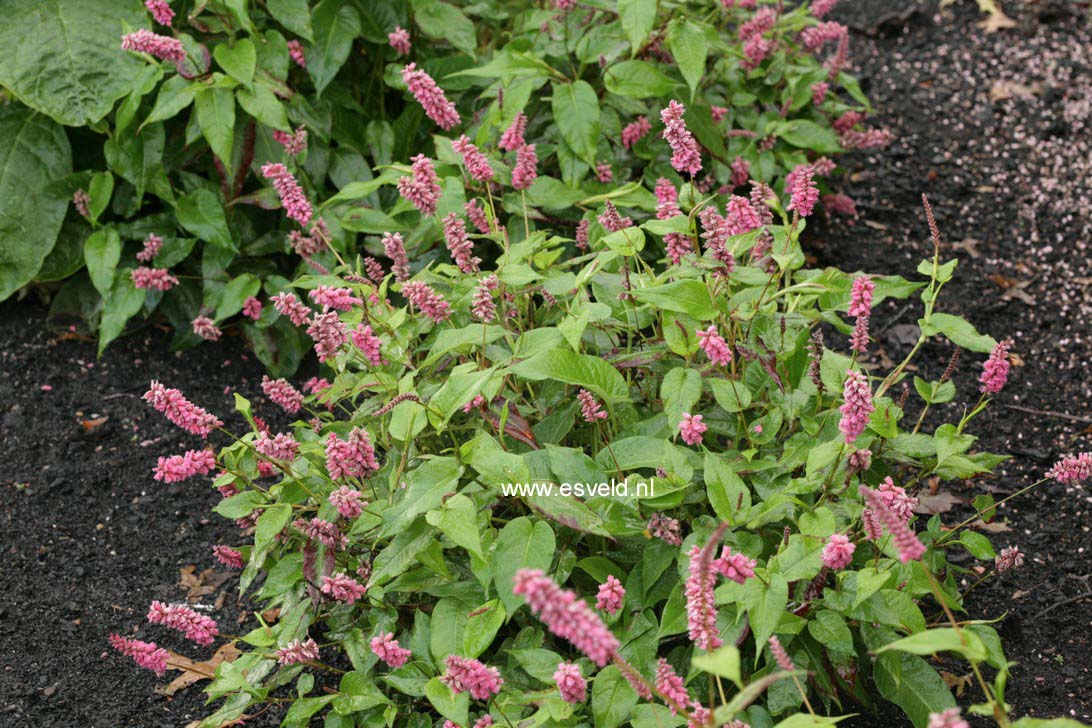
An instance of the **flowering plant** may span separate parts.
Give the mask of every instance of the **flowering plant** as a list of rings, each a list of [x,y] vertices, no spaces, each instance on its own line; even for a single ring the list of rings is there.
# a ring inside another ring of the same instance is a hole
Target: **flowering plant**
[[[900,706],[917,726],[965,726],[948,687],[923,655],[949,651],[968,660],[980,701],[970,709],[1014,726],[1004,696],[1009,667],[992,626],[954,617],[962,603],[955,549],[1011,572],[1021,559],[969,527],[1001,506],[982,496],[972,517],[955,524],[922,517],[915,493],[924,478],[965,479],[987,473],[1004,458],[977,450],[969,426],[1008,377],[1006,347],[938,306],[957,261],[941,261],[939,234],[927,209],[935,248],[911,279],[808,268],[799,241],[820,197],[812,165],[794,167],[780,196],[759,179],[747,180],[748,195],[703,195],[689,178],[703,156],[677,100],[669,101],[660,153],[670,170],[654,184],[655,215],[641,215],[640,197],[626,187],[569,203],[567,226],[539,212],[524,185],[538,174],[528,139],[516,151],[520,174],[506,174],[468,138],[437,138],[438,161],[422,154],[313,208],[325,215],[389,185],[400,197],[382,216],[413,236],[390,230],[365,241],[366,258],[348,259],[332,250],[328,270],[295,278],[265,308],[313,341],[324,375],[303,385],[266,377],[263,394],[295,420],[276,433],[240,395],[235,406],[250,426],[214,456],[207,447],[161,460],[155,477],[172,481],[217,470],[218,514],[237,521],[241,537],[215,551],[268,614],[243,635],[230,636],[183,610],[153,604],[150,621],[181,630],[200,644],[226,638],[247,652],[218,667],[208,695],[224,702],[203,724],[218,727],[268,703],[288,703],[283,725],[303,725],[322,712],[328,725],[488,726],[526,724],[619,726],[827,725],[879,696]],[[907,372],[925,341],[941,335],[962,349],[989,355],[978,383],[914,379],[920,417],[910,423]],[[878,303],[918,293],[921,299],[920,338],[905,360],[890,368],[876,362],[869,338]],[[145,399],[202,441],[224,426],[219,418],[158,382]],[[153,643],[117,635],[114,646],[148,668],[166,670],[172,657]],[[961,389],[977,399],[953,422],[925,431],[927,409],[948,411]],[[1076,481],[1092,476],[1092,454],[1063,460],[1049,476]],[[297,184],[290,173],[273,170],[288,198]]]
[[[862,126],[868,103],[846,68],[848,36],[845,26],[824,19],[834,2],[823,0],[791,9],[769,2],[698,3],[699,14],[683,20],[669,3],[646,0],[587,6],[564,0],[549,8],[508,3],[448,4],[438,0],[363,2],[356,0],[281,0],[266,2],[66,1],[44,10],[35,3],[19,3],[0,32],[12,47],[33,33],[50,38],[16,59],[0,59],[0,82],[21,102],[0,111],[0,127],[18,139],[7,162],[32,191],[0,201],[0,299],[32,281],[64,283],[53,299],[53,314],[78,314],[106,347],[135,315],[159,313],[174,326],[177,347],[219,337],[228,321],[243,332],[267,367],[278,377],[295,372],[307,343],[298,331],[257,304],[309,269],[293,252],[324,267],[360,252],[359,233],[402,232],[411,251],[432,244],[432,217],[408,221],[385,182],[419,151],[446,161],[469,144],[525,193],[536,214],[549,217],[579,201],[610,194],[649,212],[657,205],[648,190],[667,168],[657,154],[659,136],[683,121],[705,156],[687,169],[701,191],[739,189],[752,178],[772,185],[800,163],[812,162],[818,179],[831,176],[839,151],[885,143],[887,133]],[[852,200],[832,192],[823,198],[827,210],[853,213]],[[675,97],[690,98],[672,123],[659,112]],[[459,130],[433,150],[432,134],[436,129]],[[333,210],[313,211],[305,199],[329,199]],[[290,213],[290,228],[267,210],[281,206]],[[538,164],[539,179],[524,174]],[[81,28],[69,41],[66,26]]]

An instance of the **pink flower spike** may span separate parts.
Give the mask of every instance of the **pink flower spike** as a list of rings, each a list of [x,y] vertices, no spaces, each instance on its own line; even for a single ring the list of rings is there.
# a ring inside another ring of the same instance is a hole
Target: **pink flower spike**
[[[353,604],[365,594],[365,587],[351,577],[345,574],[337,574],[333,576],[323,576],[320,592],[339,602],[346,604]]]
[[[151,14],[156,23],[165,26],[171,26],[175,14],[166,0],[145,0],[145,5]]]
[[[79,214],[83,217],[89,219],[91,215],[89,210],[90,198],[87,192],[82,189],[78,189],[73,195],[72,201]],[[139,253],[137,255],[138,260],[141,260]]]
[[[600,225],[609,232],[616,232],[624,229],[633,226],[633,221],[628,217],[622,217],[617,209],[611,200],[607,200],[604,204],[604,211],[598,218]],[[578,244],[579,242],[579,227],[577,232]]]
[[[464,133],[452,143],[453,149],[461,156],[471,178],[482,183],[487,183],[493,179],[495,173],[488,160]]]
[[[563,589],[538,570],[520,569],[516,573],[512,592],[525,598],[533,614],[537,615],[551,633],[569,641],[597,665],[603,668],[617,653],[620,643],[589,605],[571,591]]]
[[[309,521],[298,519],[292,524],[295,529],[312,541],[317,541],[330,549],[343,550],[348,547],[348,538],[342,534],[335,524],[320,518],[313,518]]]
[[[279,664],[286,666],[311,662],[318,660],[319,656],[319,649],[317,644],[313,639],[309,638],[301,642],[297,639],[290,642],[284,647],[273,652]]]
[[[858,371],[852,370],[847,373],[843,392],[844,404],[839,408],[842,416],[838,427],[843,432],[846,444],[852,444],[866,428],[871,414],[874,410],[872,399],[872,393],[866,376]]]
[[[451,308],[446,300],[425,283],[418,281],[408,281],[402,285],[402,294],[413,307],[436,323],[440,323],[448,319],[451,315]]]
[[[329,433],[325,450],[325,456],[328,474],[332,479],[336,480],[346,477],[366,478],[372,473],[380,469],[369,433],[361,427],[354,427],[350,432],[347,440],[341,440],[336,433]]]
[[[161,676],[166,672],[169,653],[164,649],[160,648],[154,643],[140,641],[135,639],[122,637],[116,634],[110,634],[109,640],[113,648],[124,655],[133,659],[139,666],[152,671]]]
[[[445,671],[440,680],[456,694],[463,692],[469,692],[472,698],[479,700],[489,700],[491,696],[498,694],[504,681],[500,676],[497,668],[488,666],[474,659],[449,654],[445,660]]]
[[[671,162],[673,168],[680,172],[686,172],[692,176],[702,169],[701,157],[697,143],[687,128],[683,119],[685,107],[675,100],[671,100],[668,106],[661,113],[661,118],[665,125],[663,138],[667,140],[673,151]]]
[[[266,163],[261,169],[262,175],[271,182],[278,195],[287,216],[302,226],[306,226],[311,221],[313,214],[313,209],[304,192],[295,178],[282,163]]]
[[[300,445],[293,435],[286,433],[279,433],[271,437],[268,432],[259,432],[254,444],[255,450],[266,458],[290,463],[296,458]]]
[[[809,6],[809,10],[814,17],[821,18],[828,14],[834,8],[838,1],[839,0],[812,0]]]
[[[571,704],[583,703],[587,695],[587,683],[581,672],[580,666],[572,662],[562,662],[558,664],[553,677],[562,699]]]
[[[473,243],[469,240],[464,220],[457,213],[453,212],[443,218],[443,228],[446,246],[458,268],[464,274],[473,275],[479,272],[480,259],[473,256]]]
[[[859,490],[866,501],[870,509],[891,535],[899,554],[900,561],[904,563],[913,560],[919,560],[926,553],[926,548],[902,518],[890,509],[886,504],[882,495],[876,491],[862,485]]]
[[[705,330],[697,330],[700,346],[713,364],[720,366],[726,366],[732,361],[733,355],[727,342],[717,331],[715,325],[711,325]]]
[[[1025,559],[1024,555],[1017,546],[1011,546],[1002,549],[995,558],[995,568],[999,574],[1020,568],[1023,564]]]
[[[429,216],[435,214],[441,190],[434,167],[430,159],[421,153],[411,159],[411,175],[407,177],[400,177],[396,184],[401,196],[415,206],[422,215]]]
[[[581,413],[586,423],[593,423],[599,419],[605,419],[610,415],[605,411],[603,411],[601,405],[591,393],[584,389],[580,389],[577,396],[581,406]]]
[[[192,329],[194,333],[203,339],[209,341],[218,341],[222,334],[221,330],[217,327],[212,319],[206,316],[199,316],[192,320]]]
[[[418,70],[416,63],[410,63],[402,69],[402,79],[411,93],[424,109],[427,116],[445,131],[451,129],[461,121],[454,104],[447,100],[444,92],[426,71]]]
[[[769,647],[779,667],[783,670],[789,672],[794,672],[796,667],[776,636],[769,637]]]
[[[329,502],[336,508],[340,516],[347,519],[355,519],[360,515],[364,507],[368,505],[367,501],[363,500],[361,492],[347,486],[343,486],[331,492],[328,498]]]
[[[146,53],[162,60],[178,63],[185,61],[186,53],[183,44],[176,38],[160,35],[145,29],[141,29],[122,37],[121,48],[128,51]]]
[[[274,130],[272,134],[274,140],[284,148],[286,154],[292,157],[300,156],[307,148],[307,132],[305,128],[301,126],[295,132],[286,132],[278,130]]]
[[[291,415],[299,412],[303,402],[303,395],[284,379],[271,380],[267,375],[263,375],[261,386],[264,393],[272,401],[280,406]]]
[[[625,594],[625,589],[619,580],[612,575],[608,575],[606,581],[599,586],[597,597],[596,608],[605,611],[610,614],[614,614],[621,609]]]
[[[468,218],[480,234],[487,234],[491,232],[490,225],[485,211],[480,207],[476,198],[474,198],[464,205],[464,209]]]
[[[215,469],[217,465],[215,454],[210,450],[191,450],[181,455],[158,458],[158,463],[154,471],[154,479],[166,483],[181,482],[197,475],[206,475]]]
[[[402,282],[408,279],[410,274],[408,264],[408,260],[403,239],[400,233],[384,233],[383,242],[384,249],[386,256],[392,260],[391,270],[395,277],[396,281]]]
[[[517,112],[511,123],[502,135],[498,145],[500,149],[511,152],[517,150],[526,144],[524,137],[528,120],[527,116],[522,112]]]
[[[690,702],[690,696],[681,677],[675,671],[668,661],[662,657],[658,659],[655,677],[656,691],[665,699],[672,715],[677,715],[680,708],[684,709]]]
[[[163,291],[168,291],[179,283],[178,279],[169,273],[168,269],[159,269],[147,267],[138,267],[131,271],[130,276],[135,288],[140,289]]]
[[[353,306],[363,305],[363,300],[352,295],[351,288],[336,288],[324,285],[320,285],[309,292],[309,298],[325,310],[332,309],[343,312],[351,310]]]
[[[786,185],[791,195],[791,201],[786,209],[795,211],[802,217],[808,217],[812,212],[819,196],[818,189],[813,180],[814,170],[808,165],[799,165],[790,173],[791,179],[786,178]]]
[[[671,545],[678,546],[682,543],[680,528],[680,524],[678,520],[664,515],[660,513],[654,513],[647,525],[647,529],[652,537],[657,538]]]
[[[611,165],[607,162],[601,162],[596,165],[596,172],[598,181],[605,184],[613,181],[613,171]]]
[[[537,177],[537,168],[538,160],[535,144],[521,146],[517,152],[517,161],[512,173],[512,187],[517,190],[524,190],[529,188]]]
[[[684,412],[679,427],[679,433],[686,444],[693,446],[702,444],[703,439],[703,435],[709,428],[702,422],[703,416],[699,414],[694,416]]]
[[[1009,342],[1005,341],[997,343],[983,366],[983,371],[979,380],[981,384],[980,391],[985,394],[997,394],[1003,389],[1007,381],[1010,368],[1008,357]]]
[[[689,573],[684,590],[688,620],[688,630],[690,638],[700,650],[712,650],[723,645],[717,626],[717,613],[714,594],[715,578],[712,566],[712,552],[715,547],[715,539],[711,539],[704,548],[694,545],[689,552]]]
[[[746,185],[750,178],[750,163],[741,157],[736,157],[731,164],[731,182],[733,187],[740,187]]]
[[[621,140],[623,145],[626,149],[630,149],[634,144],[648,134],[652,128],[648,118],[644,116],[640,116],[635,120],[624,127],[621,134]]]
[[[856,547],[844,534],[835,533],[830,536],[827,543],[822,552],[822,561],[825,566],[833,570],[839,570],[847,568],[850,564]]]
[[[372,638],[370,642],[370,648],[375,655],[389,666],[396,669],[406,664],[412,653],[409,649],[401,647],[398,641],[391,632],[380,632],[377,636]]]
[[[930,713],[927,728],[969,728],[969,723],[961,717],[960,709],[958,707],[947,709],[939,713]]]
[[[729,110],[727,107],[715,106],[716,105],[710,107],[711,117],[714,123],[720,123],[727,117]]]
[[[351,332],[350,337],[353,343],[362,353],[367,361],[373,366],[377,366],[382,363],[382,359],[380,351],[381,341],[374,333],[370,325],[359,324],[356,329]]]
[[[261,302],[258,298],[252,296],[245,299],[242,311],[243,315],[256,321],[261,317],[263,306]]]
[[[1056,463],[1047,473],[1047,477],[1067,485],[1075,485],[1092,478],[1092,452],[1085,452],[1074,456],[1067,456]]]
[[[294,39],[288,41],[287,45],[290,57],[294,63],[301,68],[306,68],[306,59],[304,49],[300,41]]]
[[[741,553],[733,553],[730,547],[726,546],[722,550],[721,556],[711,562],[712,569],[727,579],[740,584],[745,583],[747,579],[754,577],[755,572],[756,560],[752,559]]]
[[[211,430],[222,426],[223,422],[203,409],[191,403],[176,389],[168,389],[158,382],[153,380],[147,393],[142,398],[151,404],[153,408],[162,413],[175,425],[196,435],[203,437],[207,437]]]
[[[152,261],[159,253],[163,246],[164,241],[159,235],[152,233],[143,241],[143,249],[136,254],[137,261],[148,263]]]
[[[271,298],[275,309],[282,315],[286,316],[294,325],[299,326],[306,322],[311,315],[312,311],[297,298],[293,293],[281,293],[276,295]]]
[[[395,30],[388,34],[388,39],[390,47],[400,55],[408,55],[411,50],[411,44],[409,32],[400,26],[396,26]]]
[[[227,567],[233,569],[242,569],[244,565],[242,553],[238,550],[227,546],[219,545],[213,546],[213,553],[218,562]]]
[[[328,311],[322,314],[314,314],[306,331],[315,343],[315,350],[320,362],[325,362],[336,357],[342,347],[349,339],[347,328],[341,321],[336,311]]]
[[[210,645],[218,634],[218,627],[215,621],[209,617],[199,614],[190,607],[183,605],[168,605],[153,600],[147,618],[150,623],[161,625],[180,631],[188,639],[200,645]]]
[[[475,317],[485,323],[491,323],[496,317],[496,306],[491,293],[498,288],[500,284],[498,278],[494,273],[480,280],[473,296],[471,310]]]
[[[857,317],[870,315],[872,307],[873,295],[875,288],[875,284],[868,275],[861,275],[854,279],[851,290],[850,302],[847,313],[851,316]]]

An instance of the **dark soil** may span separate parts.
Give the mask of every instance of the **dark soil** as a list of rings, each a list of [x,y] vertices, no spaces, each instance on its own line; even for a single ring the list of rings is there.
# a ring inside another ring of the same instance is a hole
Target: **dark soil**
[[[893,130],[898,140],[886,150],[849,157],[846,188],[861,212],[854,224],[813,225],[813,253],[820,264],[909,276],[931,249],[920,203],[921,192],[930,195],[945,243],[941,255],[960,258],[956,279],[942,297],[942,310],[963,314],[983,332],[1013,339],[1017,362],[1005,392],[971,426],[986,450],[1012,455],[994,478],[973,480],[952,490],[960,502],[942,517],[950,525],[968,513],[965,503],[982,491],[1002,497],[1035,480],[1062,454],[1092,449],[1092,314],[1090,232],[1092,52],[1087,3],[1035,2],[1008,10],[1020,26],[989,36],[977,28],[974,4],[966,1],[940,16],[934,4],[844,0],[841,19],[857,29],[853,56],[878,112],[875,122]],[[210,512],[219,496],[195,482],[166,486],[151,479],[156,457],[200,446],[139,400],[152,377],[178,388],[237,427],[225,408],[224,386],[238,387],[266,415],[275,415],[256,393],[262,370],[234,337],[178,355],[168,352],[168,336],[153,330],[126,337],[96,360],[93,344],[47,330],[42,308],[9,302],[0,307],[0,541],[0,726],[183,726],[206,713],[200,689],[189,688],[170,698],[155,693],[163,681],[109,651],[106,637],[112,632],[152,639],[197,659],[210,656],[145,625],[144,613],[150,600],[181,601],[180,569],[215,567],[211,547],[238,538],[235,527]],[[1018,715],[1092,717],[1092,500],[1087,490],[1046,484],[1006,505],[991,537],[998,546],[1017,545],[1028,556],[1025,566],[1002,581],[991,577],[971,593],[967,606],[970,617],[997,619],[1010,659],[1016,662],[1007,697]],[[875,314],[876,365],[901,360],[914,339],[918,308],[890,305]],[[961,396],[937,415],[951,419],[976,398],[982,355],[964,354],[955,378]],[[232,579],[201,601],[214,611],[225,632],[243,615]],[[924,348],[920,375],[936,379],[952,351],[939,343]],[[100,416],[110,419],[89,431],[80,423]],[[969,704],[980,697],[971,686],[960,699]],[[895,716],[884,716],[885,726],[906,723]],[[249,726],[277,722],[268,714]]]

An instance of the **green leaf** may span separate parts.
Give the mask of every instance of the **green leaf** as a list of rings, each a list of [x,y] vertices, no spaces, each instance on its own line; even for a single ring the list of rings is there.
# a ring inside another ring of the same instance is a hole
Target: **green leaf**
[[[0,46],[11,50],[0,55],[0,85],[8,89],[25,104],[64,125],[79,127],[96,123],[109,113],[115,101],[129,93],[144,61],[136,54],[118,49],[123,26],[142,27],[148,24],[147,11],[139,0],[4,0],[0,5]]]
[[[632,295],[638,300],[652,304],[662,309],[686,314],[701,321],[714,319],[717,315],[717,311],[711,298],[706,284],[696,280],[684,280],[653,287],[631,290]]]
[[[84,244],[84,255],[89,275],[94,286],[105,299],[113,288],[116,268],[120,258],[122,246],[118,233],[113,228],[104,228],[91,235]]]
[[[255,530],[254,543],[254,551],[259,552],[274,541],[275,537],[282,531],[292,516],[291,503],[276,503],[266,508],[257,521]]]
[[[230,169],[232,149],[234,137],[235,113],[234,91],[216,86],[199,89],[195,97],[195,107],[198,121],[204,136],[212,150],[225,166]]]
[[[432,706],[444,717],[461,726],[468,724],[469,703],[470,693],[465,691],[453,696],[451,689],[442,683],[439,677],[434,677],[425,685],[425,694]]]
[[[654,25],[657,11],[657,0],[618,0],[617,8],[623,30],[630,42],[632,56],[636,55],[649,35]]]
[[[631,257],[644,249],[645,237],[644,232],[638,227],[629,227],[608,234],[602,238],[602,243],[609,249],[623,256]]]
[[[959,541],[968,549],[975,558],[982,560],[992,560],[996,558],[996,553],[992,545],[987,537],[976,532],[970,531],[964,531]]]
[[[854,647],[852,634],[842,615],[830,609],[820,609],[808,623],[808,629],[811,635],[825,648],[846,654],[854,654]]]
[[[732,380],[716,379],[710,379],[709,383],[718,405],[730,413],[739,412],[747,409],[751,402],[751,394],[746,384]]]
[[[394,506],[386,510],[383,515],[385,523],[380,535],[385,536],[401,532],[422,513],[440,506],[446,493],[456,490],[460,478],[464,469],[454,458],[442,457],[427,461],[406,475],[407,487],[401,491],[401,500]]]
[[[414,19],[423,32],[429,37],[447,41],[457,48],[472,56],[476,52],[477,43],[474,23],[460,10],[454,6],[437,0],[414,1]]]
[[[0,203],[0,302],[32,280],[55,245],[70,201],[51,194],[46,190],[50,183],[70,173],[72,166],[70,145],[64,131],[58,124],[17,104],[10,103],[0,107]],[[0,23],[0,34],[4,34],[9,18]],[[26,43],[6,46],[10,49],[26,47]],[[20,55],[13,51],[0,55],[0,64],[3,56]]]
[[[245,273],[234,278],[224,287],[215,315],[216,320],[224,320],[236,314],[242,310],[244,304],[247,299],[258,294],[261,286],[261,280],[254,275]]]
[[[992,337],[978,333],[974,326],[961,317],[943,313],[934,313],[927,319],[918,320],[923,334],[927,336],[942,334],[958,346],[971,351],[982,353],[990,353],[997,343]]]
[[[652,64],[644,61],[630,60],[613,65],[605,73],[604,82],[608,91],[624,96],[639,99],[664,96],[675,88],[675,82]]]
[[[928,725],[930,713],[937,713],[956,706],[956,702],[944,681],[930,665],[918,656],[902,653],[887,653],[879,656],[873,667],[873,677],[880,693],[886,699],[899,705],[914,724],[915,728],[924,728]]]
[[[760,648],[756,651],[755,660],[756,665],[764,647],[774,632],[781,620],[788,601],[788,583],[780,574],[774,573],[769,575],[769,585],[765,584],[757,579],[750,579],[745,583],[746,601],[748,608],[748,614],[756,643]]]
[[[321,95],[348,58],[354,40],[359,34],[361,29],[359,15],[353,7],[338,0],[323,0],[315,7],[313,15],[314,41],[312,52],[307,54],[307,69],[313,79],[317,93]]]
[[[376,557],[373,564],[373,573],[367,584],[371,585],[381,585],[405,572],[421,552],[434,542],[433,532],[421,518],[414,522],[407,528],[398,533],[395,537]]]
[[[691,20],[681,22],[677,21],[670,26],[668,33],[668,47],[691,91],[692,98],[704,73],[708,54],[708,46],[704,31]]]
[[[511,371],[518,376],[532,381],[555,380],[584,387],[609,403],[628,401],[628,387],[625,380],[615,368],[599,357],[574,353],[568,350],[557,349],[542,352],[511,367]]]
[[[443,503],[441,509],[429,511],[425,516],[428,523],[438,528],[455,543],[479,558],[484,560],[474,504],[466,495],[456,494]]]
[[[579,157],[593,167],[596,163],[596,150],[600,133],[600,110],[597,96],[591,85],[581,79],[573,83],[553,83],[552,108],[554,120],[562,137],[569,146]]]
[[[179,200],[176,214],[179,224],[190,233],[207,242],[225,249],[236,250],[235,244],[228,228],[224,210],[216,195],[207,189],[201,188]]]
[[[842,151],[836,134],[830,127],[826,127],[805,119],[795,119],[784,123],[776,131],[778,135],[793,146],[814,151],[821,154],[833,154]]]
[[[94,173],[91,179],[87,191],[90,199],[89,210],[93,219],[97,220],[108,205],[114,191],[114,177],[109,171]]]
[[[498,596],[504,604],[509,615],[513,614],[523,603],[523,598],[512,593],[514,574],[521,568],[539,569],[547,572],[552,562],[556,545],[553,531],[548,524],[540,520],[533,521],[526,517],[521,516],[509,522],[501,531],[497,539],[496,548],[492,556],[493,578]]]
[[[738,687],[742,688],[741,667],[739,650],[733,645],[726,645],[708,653],[695,653],[692,658],[693,666],[706,672],[729,679]]]
[[[597,673],[593,681],[591,703],[596,728],[617,728],[627,719],[638,701],[638,695],[617,666],[609,665]]]
[[[701,375],[697,370],[684,367],[676,367],[665,375],[661,384],[660,397],[664,404],[664,411],[667,416],[669,425],[673,426],[680,421],[683,413],[689,413],[693,411],[695,405],[701,397],[703,382]]]
[[[879,648],[878,653],[896,650],[918,655],[931,655],[944,651],[955,652],[974,662],[984,661],[987,657],[987,650],[981,639],[975,634],[964,629],[957,632],[954,628],[936,628],[908,636]]]
[[[704,475],[709,502],[718,518],[723,521],[733,522],[746,517],[751,505],[751,494],[743,480],[724,460],[724,455],[707,452],[704,463]]]
[[[311,19],[307,0],[267,0],[266,5],[269,12],[281,25],[310,42],[313,38]]]
[[[281,131],[290,131],[291,129],[284,106],[274,93],[265,83],[260,82],[255,84],[250,88],[242,88],[237,91],[236,97],[242,109],[263,124]]]
[[[126,322],[140,310],[145,299],[145,291],[136,288],[128,276],[122,276],[117,279],[108,295],[104,297],[103,313],[99,328],[99,340],[98,351],[100,355],[108,344],[119,336],[124,329]]]
[[[468,618],[463,635],[463,655],[471,658],[475,658],[484,653],[493,642],[499,630],[505,621],[506,613],[503,603],[495,599],[474,610]]]
[[[140,129],[154,123],[167,120],[174,117],[193,102],[196,92],[200,85],[179,75],[174,75],[167,79],[160,88],[154,105],[149,115],[141,125]]]
[[[219,44],[214,48],[213,55],[218,64],[230,76],[244,85],[249,86],[253,80],[257,61],[257,55],[253,42],[246,37],[235,41],[234,45],[229,45],[225,42]]]

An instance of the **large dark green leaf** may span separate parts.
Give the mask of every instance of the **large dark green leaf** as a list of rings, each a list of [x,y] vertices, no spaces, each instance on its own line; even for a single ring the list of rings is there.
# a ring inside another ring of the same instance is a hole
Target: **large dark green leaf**
[[[532,381],[555,380],[583,387],[610,402],[620,402],[628,399],[628,388],[624,379],[616,369],[604,360],[595,356],[578,354],[566,349],[544,351],[512,367],[512,371],[518,376]]]
[[[267,8],[272,16],[286,28],[309,41],[313,40],[311,19],[307,0],[267,0]]]
[[[473,55],[477,45],[474,25],[462,11],[452,5],[436,0],[422,0],[414,3],[414,19],[423,32],[429,37],[444,40],[467,53]]]
[[[140,0],[0,0],[0,46],[6,50],[0,57],[0,84],[10,89],[25,103],[65,125],[80,126],[97,122],[107,114],[116,100],[129,93],[143,61],[134,54],[119,49],[124,24],[135,27],[148,26],[148,15]]]
[[[316,91],[320,94],[332,80],[348,57],[354,39],[361,31],[359,15],[353,7],[343,4],[338,0],[323,0],[314,10],[313,16],[314,40],[313,50],[307,56],[307,66],[315,85]]]
[[[657,0],[619,0],[617,4],[622,27],[631,44],[631,55],[635,55],[649,35],[653,27],[657,10]]]
[[[562,137],[581,159],[591,165],[596,164],[596,147],[598,142],[600,127],[600,115],[598,99],[594,90],[587,82],[580,80],[573,83],[555,83],[553,87],[552,108],[555,122]]]
[[[610,67],[605,74],[604,79],[607,91],[632,98],[643,98],[663,96],[674,88],[675,82],[651,63],[637,60],[621,62]]]
[[[214,193],[204,189],[200,189],[179,200],[177,211],[178,222],[189,232],[203,240],[223,248],[235,250],[235,245],[228,228],[223,207]]]
[[[71,150],[63,129],[53,121],[16,104],[0,109],[0,194],[0,302],[33,278],[54,246],[69,202],[47,192],[48,184],[71,172]]]
[[[196,95],[195,104],[197,119],[205,138],[213,151],[228,168],[231,164],[235,117],[235,103],[233,90],[214,86],[200,90]]]

